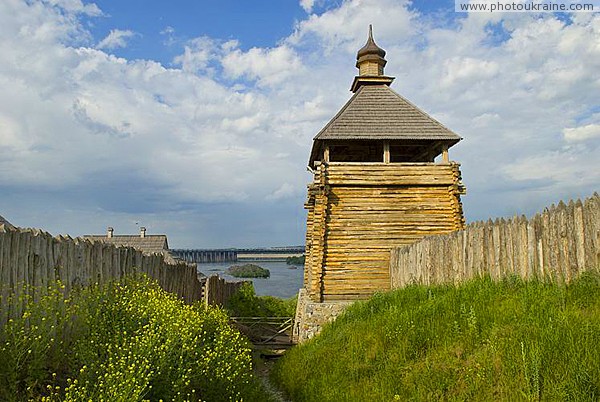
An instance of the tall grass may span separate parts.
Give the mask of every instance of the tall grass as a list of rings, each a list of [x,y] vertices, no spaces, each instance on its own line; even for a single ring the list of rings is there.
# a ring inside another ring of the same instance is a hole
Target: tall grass
[[[155,282],[142,276],[75,291],[67,299],[60,284],[55,284],[47,296],[36,302],[29,300],[22,316],[11,321],[0,330],[0,400],[90,401],[193,400],[223,401],[238,400],[263,400],[261,389],[252,372],[252,357],[248,341],[228,324],[228,317],[221,309],[199,306],[189,306],[161,289]]]
[[[489,401],[494,400],[513,401],[600,401],[600,275],[589,272],[567,286],[540,282],[527,282],[514,278],[495,283],[488,278],[478,279],[459,286],[413,286],[385,294],[377,294],[371,300],[354,304],[316,338],[288,352],[275,368],[272,377],[289,395],[293,401]]]

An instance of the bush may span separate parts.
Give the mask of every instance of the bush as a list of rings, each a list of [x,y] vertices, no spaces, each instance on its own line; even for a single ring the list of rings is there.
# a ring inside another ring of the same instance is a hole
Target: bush
[[[304,265],[305,263],[305,255],[300,255],[302,256],[291,256],[286,258],[286,264],[289,265]]]
[[[69,400],[109,400],[122,401],[151,400],[208,400],[212,401],[247,400],[260,400],[260,389],[252,373],[251,351],[247,340],[228,325],[228,317],[222,310],[201,305],[190,306],[160,288],[157,283],[143,278],[131,278],[82,290],[65,300],[59,286],[38,303],[29,303],[21,317],[8,323],[0,333],[2,348],[0,352],[0,400],[40,399],[48,401]]]
[[[286,299],[282,299],[271,296],[256,296],[252,283],[244,283],[240,290],[230,297],[225,307],[231,316],[238,317],[293,317],[295,314],[297,298]]]
[[[266,278],[270,277],[270,271],[257,265],[253,264],[246,264],[242,265],[235,265],[228,268],[225,272],[230,275],[235,277],[246,278]]]
[[[30,399],[46,391],[46,386],[55,382],[57,373],[61,372],[71,364],[69,354],[64,352],[72,347],[72,339],[71,334],[76,326],[69,318],[68,312],[72,309],[70,302],[64,295],[64,286],[57,282],[50,285],[45,293],[36,301],[26,294],[31,292],[22,292],[18,299],[16,295],[10,296],[7,304],[25,306],[20,317],[16,319],[10,319],[0,330],[0,400],[5,401]]]

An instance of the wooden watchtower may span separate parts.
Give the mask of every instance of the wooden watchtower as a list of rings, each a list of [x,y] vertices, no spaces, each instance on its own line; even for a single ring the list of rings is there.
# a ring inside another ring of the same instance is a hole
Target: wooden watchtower
[[[460,141],[460,137],[388,87],[395,78],[384,75],[385,51],[374,43],[371,27],[366,45],[358,51],[356,67],[360,70],[351,87],[353,96],[314,139],[308,167],[314,172],[314,180],[308,187],[308,199],[305,206],[308,211],[306,240],[307,252],[304,276],[304,289],[312,302],[340,301],[367,298],[375,292],[390,289],[389,259],[391,247],[414,243],[425,236],[455,231],[465,227],[460,197],[464,192],[458,164],[449,160],[448,149]]]

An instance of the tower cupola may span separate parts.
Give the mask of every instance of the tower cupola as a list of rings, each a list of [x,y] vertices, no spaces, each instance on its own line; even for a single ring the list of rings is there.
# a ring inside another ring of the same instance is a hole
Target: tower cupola
[[[375,43],[372,32],[372,25],[369,25],[369,35],[366,44],[358,51],[356,67],[359,68],[359,75],[362,76],[368,75],[369,76],[384,76],[384,68],[387,62],[385,59],[386,52]]]
[[[390,85],[394,79],[394,77],[389,77],[384,75],[384,68],[387,63],[385,59],[386,52],[376,44],[373,38],[372,25],[369,25],[369,35],[366,43],[358,52],[356,66],[359,70],[359,75],[355,77],[354,81],[351,88],[351,92],[356,92],[361,85],[380,84]]]

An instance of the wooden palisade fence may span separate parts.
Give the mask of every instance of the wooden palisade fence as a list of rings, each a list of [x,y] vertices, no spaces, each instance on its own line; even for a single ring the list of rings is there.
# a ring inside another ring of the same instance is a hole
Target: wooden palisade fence
[[[600,196],[596,193],[583,202],[570,201],[568,205],[561,202],[528,220],[524,216],[469,224],[466,229],[448,234],[428,237],[412,245],[393,249],[391,253],[390,274],[392,288],[402,287],[412,283],[425,284],[456,283],[478,276],[489,275],[495,280],[513,274],[525,279],[534,278],[567,281],[584,271],[600,268]]]
[[[203,298],[204,302],[208,305],[225,305],[231,296],[239,290],[243,284],[249,281],[243,281],[229,282],[217,275],[213,275],[205,279],[205,284]]]
[[[20,314],[21,306],[18,298],[25,292],[31,292],[31,296],[36,297],[53,281],[60,280],[67,294],[73,286],[84,286],[96,283],[103,283],[136,272],[144,273],[155,279],[164,290],[175,294],[188,303],[192,303],[202,298],[202,285],[198,278],[195,264],[189,264],[161,254],[146,254],[139,250],[129,247],[120,247],[100,242],[60,235],[55,237],[48,233],[37,229],[9,228],[0,224],[0,326],[10,317]],[[14,295],[13,302],[9,304],[9,296]]]

